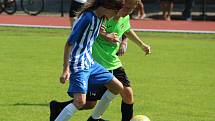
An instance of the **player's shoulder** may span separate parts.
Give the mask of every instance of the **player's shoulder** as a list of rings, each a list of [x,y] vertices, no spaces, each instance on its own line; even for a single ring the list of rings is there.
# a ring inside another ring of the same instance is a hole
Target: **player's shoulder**
[[[118,20],[118,24],[126,23],[130,23],[130,16],[128,15],[124,17],[121,17],[119,21]]]
[[[83,15],[85,18],[86,19],[90,20],[94,17],[96,17],[95,13],[92,11],[85,11],[83,14]]]
[[[129,21],[130,20],[130,16],[128,14],[127,16],[123,17],[123,19]]]

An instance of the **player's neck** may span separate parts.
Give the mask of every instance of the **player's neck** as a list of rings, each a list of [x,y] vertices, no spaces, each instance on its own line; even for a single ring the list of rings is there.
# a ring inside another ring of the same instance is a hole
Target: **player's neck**
[[[118,16],[114,16],[113,19],[116,21],[120,21],[118,20],[122,17]]]

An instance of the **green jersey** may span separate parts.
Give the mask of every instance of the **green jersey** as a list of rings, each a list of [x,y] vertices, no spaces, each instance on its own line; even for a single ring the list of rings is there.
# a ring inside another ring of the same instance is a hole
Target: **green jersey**
[[[120,43],[112,43],[110,42],[100,35],[99,35],[94,43],[92,51],[92,53],[94,60],[103,66],[108,70],[113,70],[118,68],[122,66],[122,64],[118,56],[116,55],[119,49],[120,45]],[[113,19],[109,19],[111,20],[106,21],[105,25],[106,27],[106,32],[109,33],[113,33],[111,32],[117,33],[120,39],[122,37],[123,33],[130,31],[130,17],[128,16],[124,17],[121,17],[118,22]]]

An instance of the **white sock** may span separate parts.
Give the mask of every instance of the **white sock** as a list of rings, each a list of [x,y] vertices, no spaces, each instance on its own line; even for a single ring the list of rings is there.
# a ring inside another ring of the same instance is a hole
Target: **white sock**
[[[115,95],[108,90],[104,93],[104,94],[101,99],[96,106],[92,114],[92,118],[95,119],[100,119],[102,115],[106,110],[111,102],[117,95]]]
[[[67,105],[61,112],[55,120],[56,121],[68,121],[74,113],[78,110],[74,105],[75,104],[71,103]]]

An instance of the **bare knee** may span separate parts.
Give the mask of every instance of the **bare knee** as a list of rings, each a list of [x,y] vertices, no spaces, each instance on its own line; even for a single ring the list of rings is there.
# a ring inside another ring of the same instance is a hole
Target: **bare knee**
[[[82,94],[78,93],[79,94],[74,94],[74,99],[73,104],[75,105],[77,109],[81,109],[86,103],[86,94]]]
[[[76,108],[80,109],[83,108],[86,103],[86,101],[78,99],[74,99],[73,103],[76,107]]]

